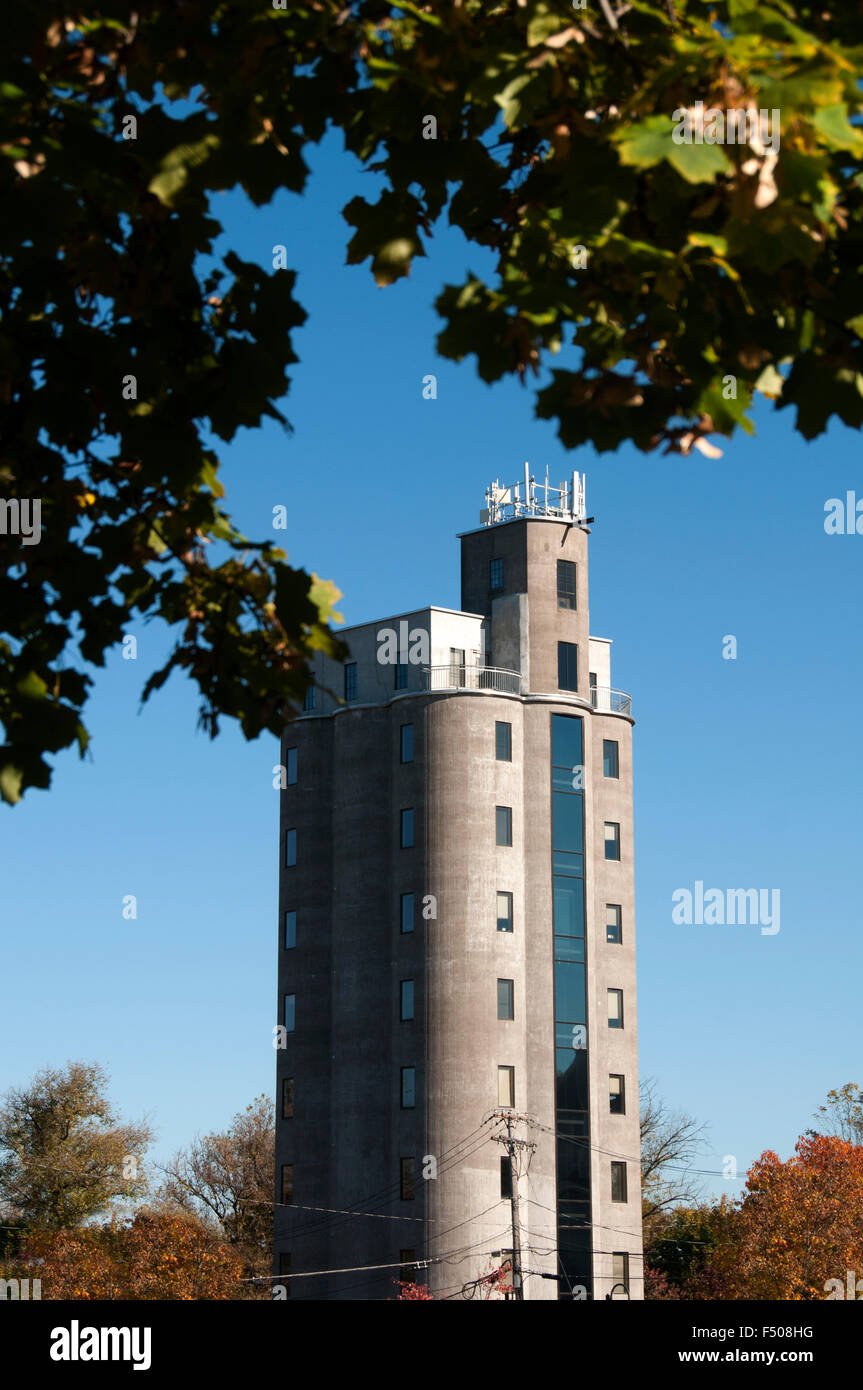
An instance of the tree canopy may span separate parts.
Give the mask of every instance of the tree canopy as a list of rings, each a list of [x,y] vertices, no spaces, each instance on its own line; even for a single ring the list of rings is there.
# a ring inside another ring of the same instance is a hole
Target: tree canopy
[[[239,186],[257,206],[306,186],[305,148],[335,128],[358,161],[385,179],[376,203],[355,197],[346,207],[348,262],[369,265],[381,286],[404,278],[443,218],[493,258],[493,272],[441,288],[439,353],[456,362],[472,356],[483,381],[537,374],[535,414],[554,422],[565,447],[716,452],[707,436],[751,429],[756,396],[790,408],[804,438],[817,438],[833,416],[857,429],[863,421],[862,133],[860,8],[778,0],[601,0],[587,7],[560,0],[352,0],[185,0],[140,12],[127,0],[104,0],[73,14],[55,0],[13,0],[4,15],[0,96],[0,494],[0,554],[7,572],[0,582],[0,795],[13,804],[27,788],[50,785],[50,755],[90,740],[83,716],[93,673],[133,621],[158,616],[177,631],[168,663],[145,682],[145,699],[178,669],[198,683],[203,726],[213,735],[226,714],[249,736],[279,731],[304,691],[314,648],[344,654],[331,629],[334,586],[292,567],[276,545],[243,537],[228,516],[219,479],[220,446],[269,417],[288,425],[281,407],[304,311],[294,296],[295,270],[276,254],[265,266],[213,250],[221,231],[212,195]],[[19,507],[41,503],[41,540],[25,544]],[[716,139],[730,112],[750,119],[745,142]],[[674,139],[675,113],[694,113],[688,142]]]

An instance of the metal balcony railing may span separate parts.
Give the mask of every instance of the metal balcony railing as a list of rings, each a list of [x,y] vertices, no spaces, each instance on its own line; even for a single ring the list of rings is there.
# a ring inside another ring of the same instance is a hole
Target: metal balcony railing
[[[631,716],[631,696],[625,692],[605,687],[590,687],[590,702],[592,707],[601,712],[613,712]]]
[[[521,677],[520,673],[498,668],[483,666],[469,666],[449,664],[441,666],[423,667],[425,689],[433,691],[438,690],[455,690],[459,689],[480,690],[517,695],[521,693]]]

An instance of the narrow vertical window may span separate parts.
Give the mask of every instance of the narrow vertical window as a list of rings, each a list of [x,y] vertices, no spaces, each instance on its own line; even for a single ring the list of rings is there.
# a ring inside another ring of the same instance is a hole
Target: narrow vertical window
[[[514,1016],[514,981],[510,979],[503,979],[499,978],[497,982],[497,1016],[499,1020],[512,1020]]]
[[[512,725],[508,722],[496,721],[495,728],[495,738],[496,760],[503,761],[512,761]]]
[[[285,831],[285,867],[291,867],[296,866],[297,860],[297,831],[294,827]]]
[[[416,1100],[416,1084],[415,1067],[401,1067],[401,1109],[415,1108]]]
[[[290,1280],[291,1270],[291,1254],[288,1252],[279,1252],[279,1278],[286,1298],[291,1296],[291,1284]]]
[[[512,1162],[508,1154],[500,1157],[500,1196],[502,1199],[511,1200],[512,1196]]]
[[[610,1114],[625,1114],[625,1079],[623,1074],[609,1074],[609,1084]]]
[[[621,906],[616,904],[606,904],[606,939],[608,943],[620,944],[622,940]]]
[[[296,946],[296,924],[297,914],[295,910],[287,910],[284,915],[284,949],[294,949]]]
[[[465,654],[465,650],[450,647],[450,684],[462,688],[465,686],[466,671]]]
[[[294,1164],[283,1164],[281,1170],[281,1205],[291,1205],[293,1202],[294,1178]]]
[[[401,894],[400,903],[400,929],[402,934],[412,933],[414,930],[415,898],[413,893]]]
[[[406,808],[401,811],[401,847],[406,848],[413,847],[414,843],[414,808]]]
[[[620,860],[620,827],[619,823],[605,823],[604,829],[605,847],[605,860]]]
[[[408,668],[408,664],[403,662],[397,662],[394,669],[394,687],[396,691],[407,689],[409,673]]]
[[[284,1025],[286,1032],[295,1032],[296,998],[295,994],[286,994],[284,997]]]
[[[622,1161],[611,1161],[611,1201],[623,1203],[627,1202],[627,1164]]]
[[[513,896],[511,892],[497,891],[497,931],[513,932]]]
[[[406,724],[401,726],[400,733],[400,760],[402,764],[410,763],[414,761],[414,728],[413,724]]]
[[[564,560],[557,560],[557,591],[559,608],[575,610],[576,606],[576,563]]]
[[[515,1085],[514,1078],[515,1068],[511,1066],[498,1066],[498,1106],[515,1107]]]
[[[416,1282],[417,1271],[414,1262],[416,1258],[415,1248],[402,1248],[399,1253],[400,1269],[400,1282],[405,1283],[412,1284]]]
[[[356,701],[358,694],[358,686],[357,661],[346,663],[344,669],[344,698],[346,702],[352,701]]]
[[[490,561],[489,578],[489,588],[491,592],[501,592],[504,588],[504,562],[502,558],[495,558]]]
[[[400,1200],[415,1200],[415,1157],[402,1157],[400,1161]]]
[[[297,783],[298,761],[298,751],[296,747],[286,749],[285,755],[286,785],[293,785]]]
[[[304,712],[309,712],[315,710],[316,706],[316,686],[312,682],[307,688],[305,693],[303,706]]]
[[[629,1289],[629,1252],[613,1252],[612,1257],[612,1276],[613,1290],[615,1293],[620,1285],[627,1293]]]
[[[496,845],[501,846],[512,846],[512,811],[510,807],[504,806],[496,806]]]
[[[282,1079],[282,1119],[293,1118],[294,1112],[294,1077],[290,1077]]]
[[[577,643],[558,642],[558,685],[560,690],[577,691],[578,687],[577,657],[578,653]]]
[[[614,740],[603,740],[603,775],[607,778],[619,778],[619,743]]]
[[[623,1019],[623,991],[620,989],[610,989],[607,991],[608,1001],[608,1024],[610,1028],[623,1028],[624,1024]]]
[[[400,1015],[401,1021],[412,1021],[414,1018],[414,981],[411,979],[401,981],[400,992]]]

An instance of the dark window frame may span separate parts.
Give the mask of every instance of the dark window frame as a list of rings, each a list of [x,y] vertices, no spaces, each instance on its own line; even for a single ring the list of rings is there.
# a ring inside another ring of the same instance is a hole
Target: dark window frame
[[[289,1119],[294,1117],[295,1086],[295,1077],[282,1077],[281,1100],[281,1118],[284,1120]]]
[[[400,849],[415,848],[415,808],[409,807],[407,808],[402,808],[400,812]],[[409,829],[409,839],[406,839],[406,834]],[[410,818],[408,821],[406,817]]]
[[[626,1115],[626,1097],[625,1074],[617,1073],[609,1073],[609,1082],[615,1081],[619,1083],[619,1091],[615,1094],[609,1085],[609,1113]],[[620,1105],[616,1106],[612,1102],[617,1099]]]
[[[603,777],[611,779],[619,779],[619,740],[603,739]],[[613,753],[610,759],[606,750],[613,749]],[[609,761],[613,764],[613,771],[608,771]]]
[[[415,982],[413,978],[400,979],[400,1022],[415,1021]],[[410,986],[409,997],[410,1013],[405,1013],[405,1001],[406,997],[405,986]]]
[[[495,844],[499,847],[513,847],[513,825],[512,806],[495,805]],[[508,837],[504,839],[500,838],[502,827],[500,812],[505,813],[503,824],[503,833]]]
[[[415,748],[414,739],[414,724],[411,722],[400,725],[400,764],[403,765],[409,764],[414,762],[414,752]],[[408,740],[409,746],[409,756],[405,756],[405,744],[406,740],[405,736],[407,731],[410,731]]]
[[[404,1066],[400,1068],[400,1109],[416,1109],[416,1068],[414,1064],[410,1066]],[[413,1100],[408,1104],[405,1103],[406,1083],[406,1074],[412,1073],[412,1088]]]
[[[569,692],[578,693],[578,643],[559,641],[557,645],[558,649],[558,689]]]
[[[620,1160],[611,1160],[611,1201],[620,1204],[626,1204],[628,1200],[628,1189],[627,1162]],[[622,1195],[614,1195],[617,1193],[622,1192]]]
[[[505,721],[495,721],[495,757],[496,761],[512,762],[512,723]],[[506,751],[501,753],[501,739],[500,730],[507,730],[503,737],[503,741]]]
[[[505,587],[505,570],[503,557],[492,557],[489,563],[489,593],[499,593],[504,591]]]
[[[572,611],[577,611],[577,566],[576,562],[558,558],[557,565],[557,596],[559,608]],[[571,588],[568,582],[570,575],[572,581]]]
[[[514,979],[502,977],[497,978],[497,1017],[499,1021],[514,1021]],[[501,985],[510,986],[503,1000],[501,996]],[[501,1013],[502,1005],[509,1008],[508,1012]]]
[[[344,699],[346,703],[355,702],[358,698],[358,663],[354,661],[344,663]]]

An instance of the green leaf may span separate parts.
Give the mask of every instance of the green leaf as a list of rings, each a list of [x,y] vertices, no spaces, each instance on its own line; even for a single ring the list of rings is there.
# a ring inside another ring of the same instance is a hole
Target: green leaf
[[[190,169],[202,165],[221,144],[220,138],[214,134],[208,134],[196,142],[180,144],[162,159],[159,171],[150,181],[148,191],[154,194],[167,206],[172,206],[174,199],[187,182]]]
[[[813,119],[813,124],[829,148],[848,151],[858,156],[863,155],[863,132],[851,126],[848,120],[848,108],[844,102],[820,109]]]

